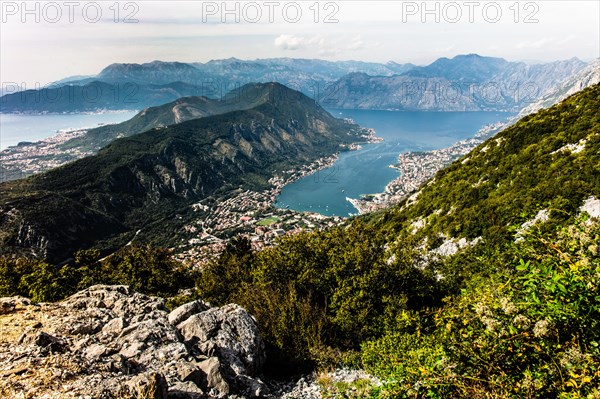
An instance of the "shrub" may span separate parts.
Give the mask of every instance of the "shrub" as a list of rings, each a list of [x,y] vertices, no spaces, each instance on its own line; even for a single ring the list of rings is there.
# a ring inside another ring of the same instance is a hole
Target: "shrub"
[[[547,236],[531,235],[513,250],[524,257],[510,274],[499,274],[490,279],[473,280],[456,299],[428,317],[436,324],[435,332],[424,336],[418,331],[389,334],[382,338],[363,345],[363,362],[368,369],[387,378],[390,382],[380,396],[393,392],[401,397],[542,398],[557,398],[600,397],[600,291],[600,260],[597,255],[597,244],[600,238],[600,226],[580,220],[577,224],[561,229],[551,241]],[[420,323],[424,316],[418,315],[411,319],[411,324]]]
[[[173,260],[169,251],[149,246],[128,246],[104,260],[99,260],[99,252],[95,250],[78,251],[75,255],[76,263],[59,266],[35,259],[0,257],[0,297],[18,295],[29,297],[35,302],[57,301],[80,290],[95,284],[119,284],[128,285],[136,291],[148,294],[168,296],[174,295],[181,289],[193,286],[194,274],[183,269],[183,265]]]

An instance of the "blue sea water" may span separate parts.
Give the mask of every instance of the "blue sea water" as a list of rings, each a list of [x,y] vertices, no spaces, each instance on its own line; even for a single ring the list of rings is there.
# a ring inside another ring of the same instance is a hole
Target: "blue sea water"
[[[363,194],[382,192],[387,184],[398,176],[398,170],[388,167],[395,164],[399,154],[410,151],[439,149],[447,147],[461,140],[472,137],[479,129],[488,124],[505,120],[513,114],[497,112],[419,112],[356,110],[329,110],[334,116],[342,118],[351,118],[361,126],[375,128],[377,136],[384,138],[384,142],[365,145],[359,151],[343,152],[333,166],[296,181],[284,187],[277,200],[276,206],[289,208],[298,211],[309,211],[331,216],[346,216],[358,212],[345,198],[358,198]]]
[[[0,114],[0,150],[16,145],[20,142],[34,142],[54,135],[62,130],[71,130],[96,127],[100,124],[109,124],[122,122],[131,118],[137,113],[134,111],[120,111],[95,114],[58,114],[38,115],[16,114]]]

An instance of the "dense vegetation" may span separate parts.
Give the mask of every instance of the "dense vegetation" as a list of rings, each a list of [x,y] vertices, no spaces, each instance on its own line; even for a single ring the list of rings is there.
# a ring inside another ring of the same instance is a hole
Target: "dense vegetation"
[[[277,247],[267,249],[257,253],[251,253],[246,239],[235,240],[216,263],[202,273],[197,286],[201,297],[216,303],[236,302],[244,306],[257,317],[267,340],[272,346],[274,356],[301,362],[309,360],[325,362],[338,361],[325,353],[340,350],[359,350],[359,344],[369,337],[378,336],[394,323],[393,318],[398,309],[418,310],[428,306],[439,305],[442,295],[430,270],[420,270],[412,266],[412,251],[400,249],[392,255],[385,248],[386,237],[371,227],[357,220],[350,225],[312,234],[302,234],[282,239]]]
[[[588,223],[585,217],[568,227],[560,228],[551,236],[534,233],[508,249],[518,260],[510,271],[493,273],[485,278],[474,277],[458,295],[447,299],[445,305],[428,313],[402,312],[403,325],[379,338],[363,344],[362,359],[364,367],[389,381],[372,393],[376,397],[493,398],[596,398],[600,396],[600,259],[597,252],[600,239],[600,223]]]
[[[326,386],[330,395],[339,397],[412,398],[600,398],[600,224],[579,209],[587,198],[600,196],[600,85],[596,85],[552,108],[521,120],[439,174],[415,195],[394,209],[352,220],[331,230],[282,238],[278,246],[254,253],[244,237],[233,240],[219,259],[197,276],[188,276],[149,247],[136,256],[137,248],[97,263],[93,252],[78,253],[79,265],[54,268],[40,262],[35,270],[25,261],[1,261],[0,293],[21,293],[39,299],[54,299],[98,280],[133,284],[136,289],[171,294],[195,277],[197,295],[218,305],[236,301],[255,315],[269,348],[271,370],[298,370],[297,366],[328,367],[343,364],[365,368],[382,379],[382,386]],[[456,253],[444,256],[435,250],[462,237],[468,244]],[[523,224],[545,209],[549,218],[523,228]],[[86,278],[70,279],[75,272]],[[68,287],[62,292],[51,287]]]
[[[194,286],[194,274],[184,269],[180,263],[173,260],[169,251],[148,246],[129,246],[102,260],[99,260],[99,252],[95,250],[82,250],[75,253],[75,263],[56,266],[47,262],[33,259],[0,256],[0,297],[20,295],[30,298],[36,302],[56,301],[95,284],[117,284],[128,285],[136,291],[144,293],[169,297],[175,296],[181,289]]]
[[[394,209],[363,218],[325,232],[284,238],[277,247],[252,255],[243,241],[234,242],[216,264],[204,271],[198,283],[200,295],[217,303],[238,302],[255,314],[272,350],[272,358],[311,362],[323,365],[346,363],[365,367],[388,382],[370,393],[377,397],[581,397],[598,395],[600,356],[597,333],[600,311],[598,247],[599,226],[578,216],[580,206],[590,196],[600,197],[600,115],[600,89],[597,85],[546,111],[527,118],[493,138],[437,176],[415,196]],[[472,244],[452,256],[440,256],[431,251],[454,238],[470,239]],[[523,230],[522,225],[542,210],[548,210],[548,220]]]

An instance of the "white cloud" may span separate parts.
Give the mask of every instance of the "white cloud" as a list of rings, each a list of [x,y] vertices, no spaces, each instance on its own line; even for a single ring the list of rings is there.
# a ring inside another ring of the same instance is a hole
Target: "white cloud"
[[[516,45],[516,48],[521,49],[539,49],[543,47],[547,44],[555,42],[554,41],[554,39],[550,37],[551,38],[543,38],[538,40],[532,41],[525,41],[521,42]]]
[[[348,44],[347,49],[353,51],[355,51],[360,50],[364,48],[365,43],[362,38],[362,36],[357,36]]]
[[[284,50],[297,50],[306,47],[306,40],[302,37],[291,35],[282,34],[275,39],[275,46],[276,46]]]
[[[343,53],[347,51],[357,51],[362,50],[365,46],[365,42],[361,36],[357,36],[352,38],[342,37],[325,37],[318,35],[307,37],[295,35],[281,34],[274,41],[275,46],[283,50],[295,51],[296,50],[307,50],[314,51],[321,56],[332,56]]]
[[[572,34],[570,35],[565,37],[557,42],[557,44],[561,45],[573,41],[576,37],[576,36]]]
[[[456,51],[456,47],[455,44],[451,44],[445,47],[439,47],[435,49],[435,51],[436,53],[441,55],[452,54]]]

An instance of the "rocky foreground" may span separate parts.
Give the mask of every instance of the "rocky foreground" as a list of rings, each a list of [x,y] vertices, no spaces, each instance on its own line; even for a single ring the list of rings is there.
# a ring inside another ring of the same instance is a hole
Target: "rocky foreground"
[[[45,303],[34,305],[26,298],[0,298],[0,398],[133,398],[156,399],[238,397],[270,397],[269,389],[257,376],[266,359],[264,346],[255,321],[243,308],[233,304],[218,308],[201,301],[192,302],[181,306],[169,313],[163,299],[132,292],[125,286],[93,286],[58,303]]]

